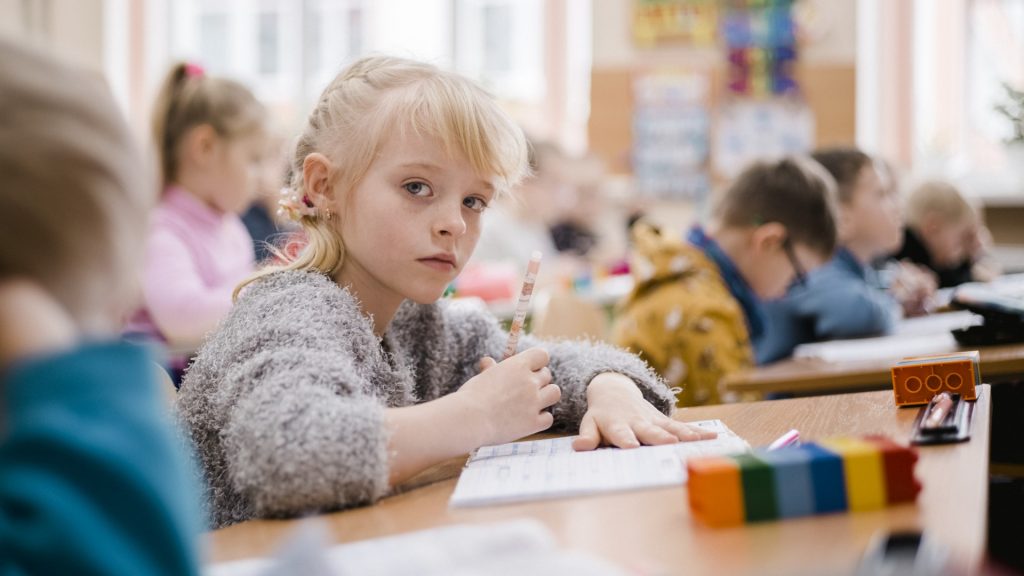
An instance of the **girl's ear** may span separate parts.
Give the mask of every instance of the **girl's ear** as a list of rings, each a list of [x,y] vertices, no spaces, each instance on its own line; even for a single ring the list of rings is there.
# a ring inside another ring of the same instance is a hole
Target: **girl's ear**
[[[322,153],[311,153],[304,158],[303,165],[303,176],[304,190],[314,204],[319,207],[324,207],[334,201],[333,195],[334,191],[331,185],[333,164]]]
[[[783,224],[776,222],[771,222],[757,226],[750,235],[751,250],[756,254],[769,254],[781,249],[788,235],[788,231]]]
[[[204,167],[215,161],[213,153],[220,139],[212,126],[208,124],[200,124],[189,129],[184,138],[182,153],[193,165]]]

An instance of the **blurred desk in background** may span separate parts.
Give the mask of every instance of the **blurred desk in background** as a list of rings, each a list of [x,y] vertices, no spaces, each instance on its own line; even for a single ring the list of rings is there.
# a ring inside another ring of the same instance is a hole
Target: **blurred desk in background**
[[[901,356],[868,359],[827,360],[820,358],[791,358],[724,377],[724,386],[729,390],[737,392],[816,394],[826,394],[858,390],[891,388],[891,367]],[[979,349],[981,362],[981,377],[984,382],[995,382],[1024,377],[1024,343],[972,348],[959,347],[950,337],[948,344],[931,349],[918,349],[915,354],[933,354]]]

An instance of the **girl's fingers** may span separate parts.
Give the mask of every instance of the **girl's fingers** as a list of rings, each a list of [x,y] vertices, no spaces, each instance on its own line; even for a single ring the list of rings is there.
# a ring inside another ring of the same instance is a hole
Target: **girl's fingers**
[[[635,434],[630,426],[624,423],[612,424],[601,430],[603,436],[607,443],[620,448],[635,448],[641,445]]]
[[[498,363],[492,358],[488,356],[481,358],[478,365],[479,369],[480,374]]]
[[[679,441],[676,435],[662,427],[650,422],[641,422],[633,426],[633,431],[639,441],[646,445],[652,445],[671,444]]]
[[[539,387],[543,388],[552,382],[552,375],[550,369],[546,366],[535,373],[539,381]]]
[[[600,441],[600,436],[597,425],[593,418],[589,416],[585,416],[580,426],[579,435],[573,440],[573,449],[579,451],[587,451],[596,449],[599,445]]]
[[[548,384],[541,388],[539,392],[539,396],[542,403],[542,407],[545,408],[549,407],[557,403],[561,398],[561,391],[559,387],[553,384]]]
[[[692,426],[679,421],[669,420],[665,427],[674,434],[682,441],[688,441],[712,439],[717,437],[717,433],[712,431],[706,430],[696,426]]]

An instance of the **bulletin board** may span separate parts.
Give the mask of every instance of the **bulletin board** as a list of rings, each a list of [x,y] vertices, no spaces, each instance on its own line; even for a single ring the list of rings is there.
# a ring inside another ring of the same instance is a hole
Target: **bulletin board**
[[[602,158],[613,173],[632,174],[631,157],[633,147],[634,81],[638,75],[647,74],[652,70],[633,68],[594,69],[591,78],[591,110],[588,125],[590,150]],[[814,146],[822,146],[853,143],[855,139],[856,115],[856,73],[854,64],[811,63],[801,62],[795,66],[794,74],[804,100],[814,115]],[[723,90],[725,71],[721,66],[711,66],[705,69],[684,71],[707,74],[710,79],[709,104],[713,123],[717,110],[727,102],[728,95]]]

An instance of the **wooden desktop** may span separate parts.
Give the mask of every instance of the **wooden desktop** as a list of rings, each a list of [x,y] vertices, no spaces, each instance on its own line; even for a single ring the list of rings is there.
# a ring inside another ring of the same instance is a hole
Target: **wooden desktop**
[[[448,502],[464,457],[444,463],[413,480],[414,487],[371,506],[323,515],[336,541],[342,543],[457,523],[482,523],[525,517],[536,518],[550,528],[564,547],[579,548],[645,574],[839,574],[852,572],[873,537],[882,530],[922,529],[946,549],[958,564],[976,572],[983,561],[989,448],[990,387],[982,385],[975,408],[970,442],[922,448],[916,474],[924,486],[917,503],[869,512],[824,515],[715,530],[697,522],[688,511],[685,488],[671,488],[474,509],[449,509]],[[676,416],[683,420],[719,418],[754,446],[763,445],[793,427],[807,440],[837,435],[885,434],[906,444],[917,410],[895,408],[891,391],[872,392],[681,409]],[[209,539],[210,561],[222,561],[270,554],[296,525],[296,521],[251,521],[212,532]]]

